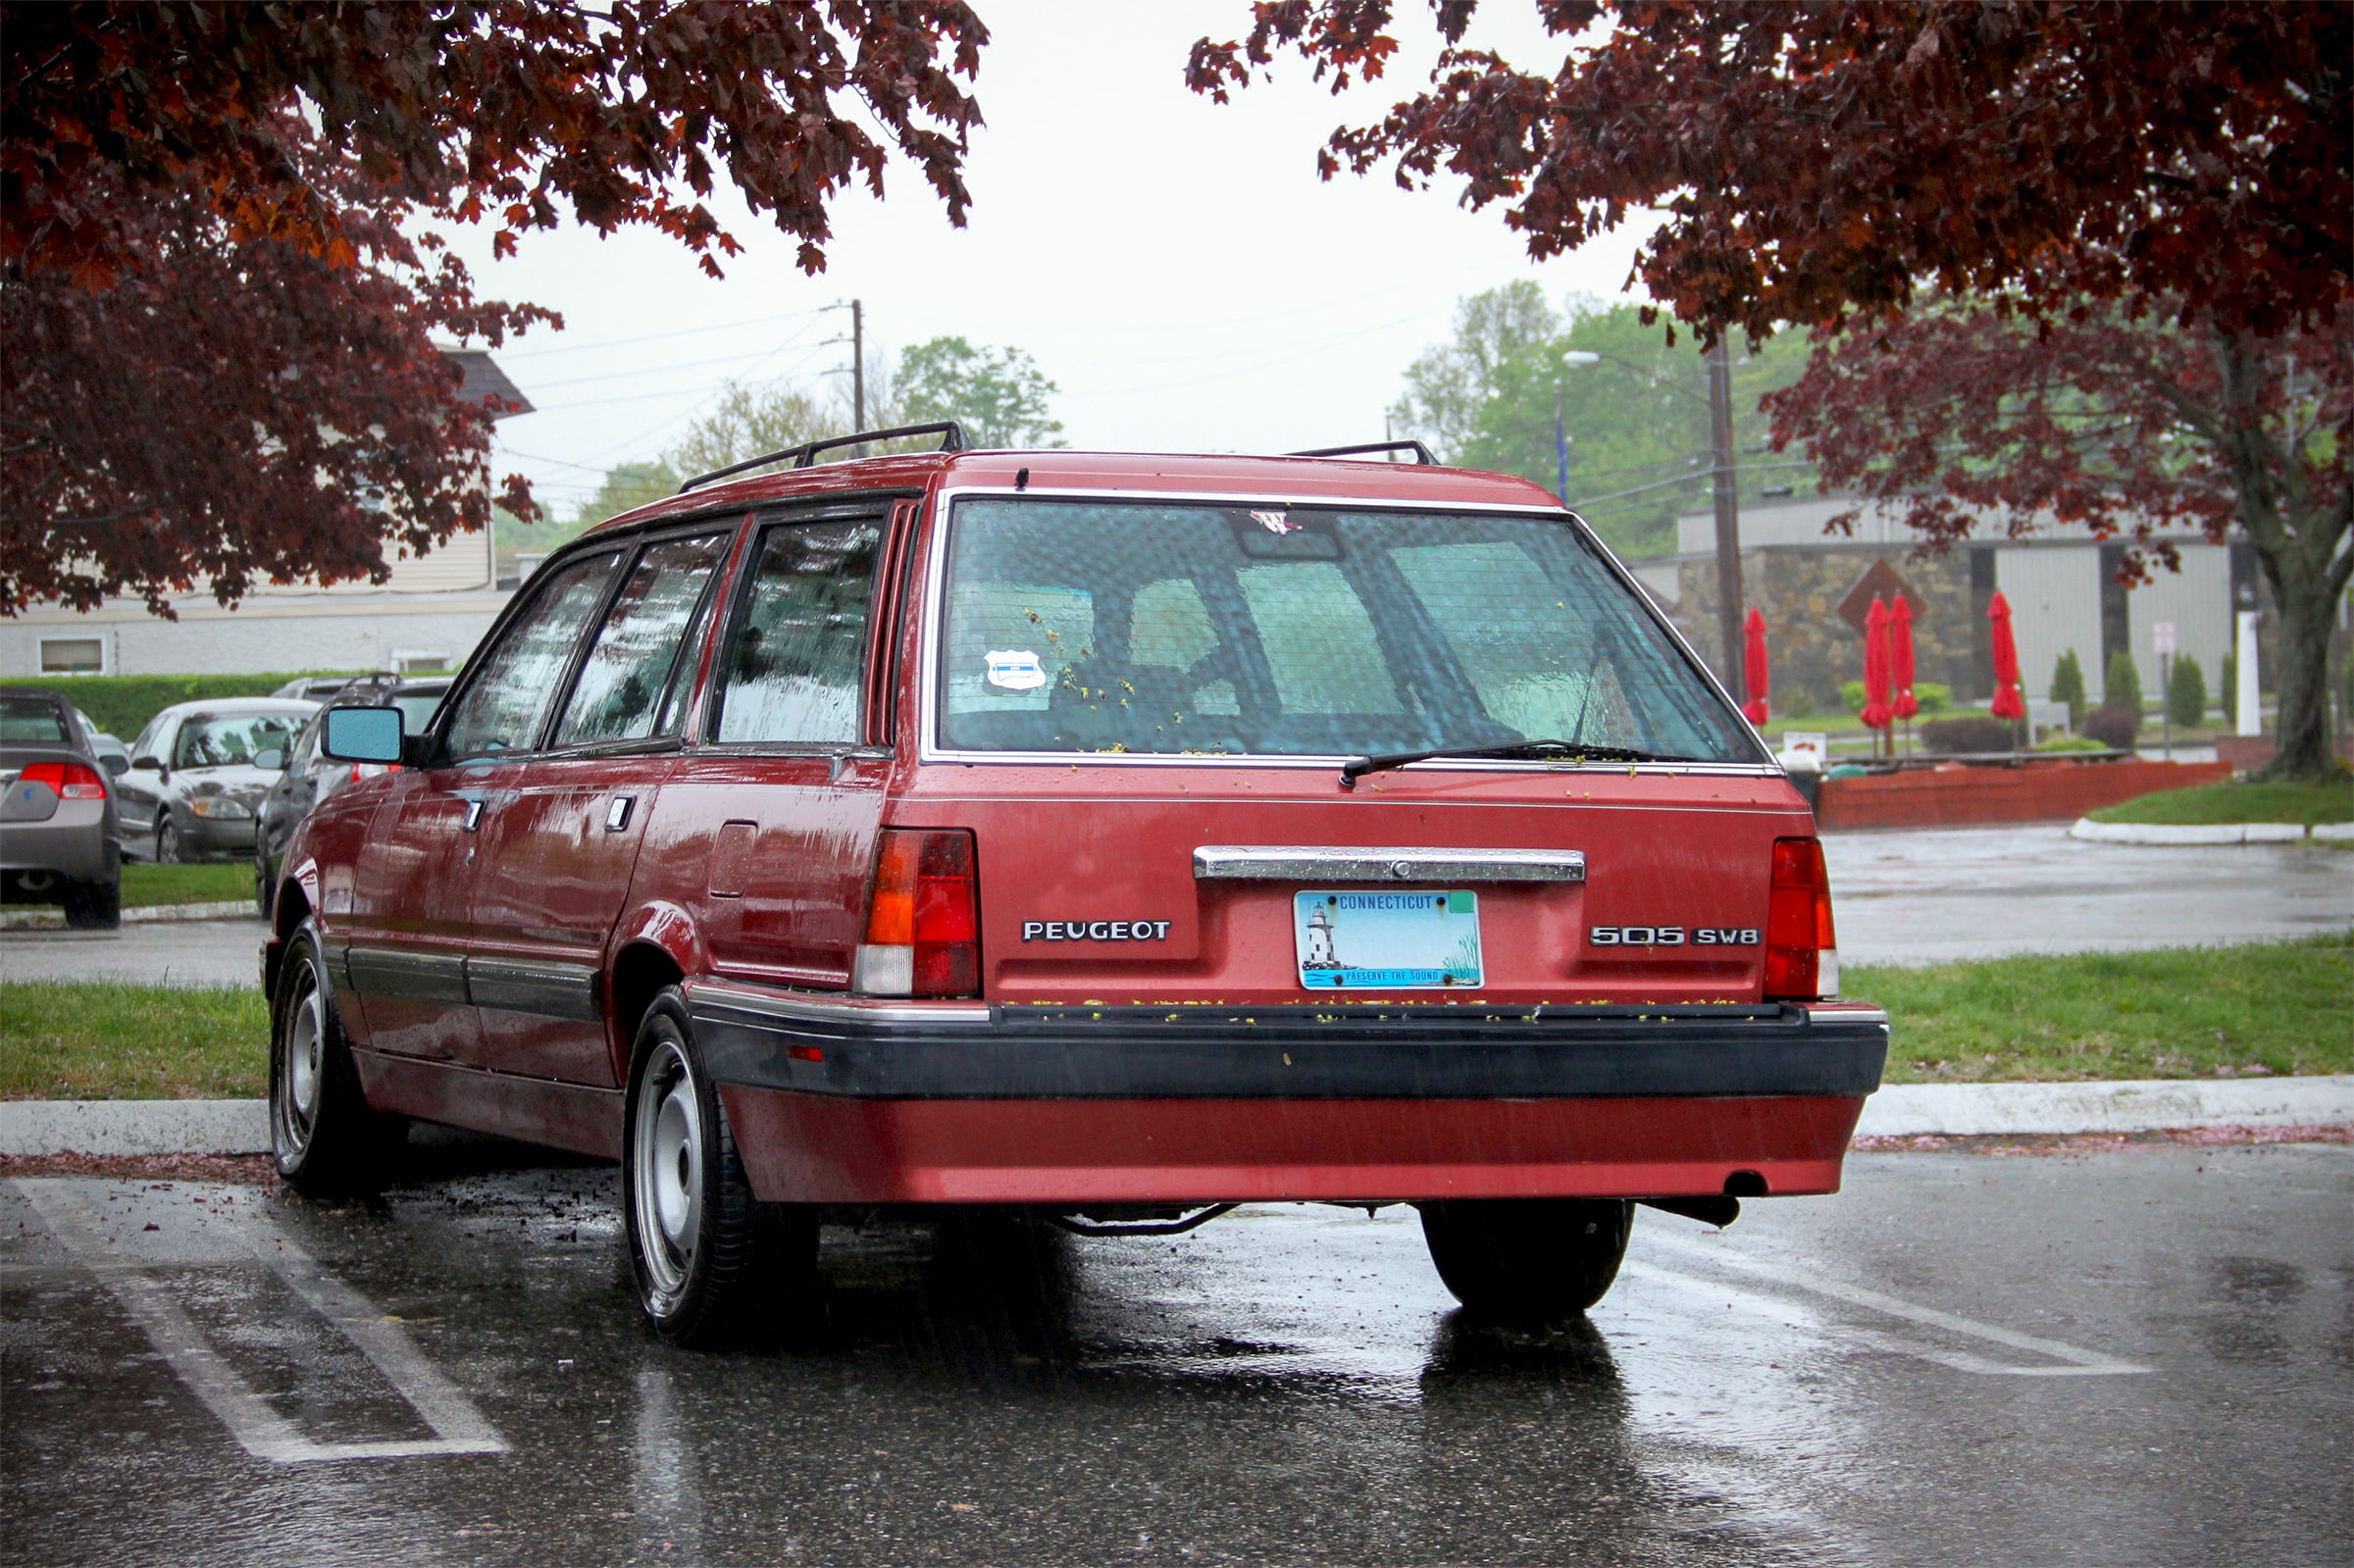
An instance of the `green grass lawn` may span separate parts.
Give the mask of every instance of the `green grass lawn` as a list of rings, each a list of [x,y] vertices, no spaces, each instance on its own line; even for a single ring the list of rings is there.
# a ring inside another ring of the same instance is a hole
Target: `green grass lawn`
[[[1893,1038],[1888,1083],[2162,1078],[2354,1072],[2354,931],[2300,941],[2129,953],[2013,958],[1914,969],[1855,965],[1842,976],[1842,994],[1885,1006],[1891,1014]]]
[[[0,986],[0,1098],[203,1098],[259,1097],[267,1089],[268,1013],[258,987],[188,989],[120,984],[32,982]]]
[[[2354,1073],[2354,930],[2296,942],[2108,955],[2012,958],[1919,969],[1853,965],[1843,979],[1843,994],[1889,1008],[1894,1036],[1888,1083],[2163,1078]],[[0,1098],[259,1097],[266,1089],[268,1019],[256,989],[180,989],[109,984],[34,983],[0,986]]]
[[[2264,781],[2219,783],[2149,794],[2090,813],[2099,822],[2167,825],[2209,825],[2260,822],[2313,825],[2354,821],[2354,775],[2343,774],[2326,784]]]
[[[233,900],[250,902],[253,897],[254,875],[250,859],[231,862],[172,865],[126,862],[123,868],[122,891],[124,907],[144,907]]]

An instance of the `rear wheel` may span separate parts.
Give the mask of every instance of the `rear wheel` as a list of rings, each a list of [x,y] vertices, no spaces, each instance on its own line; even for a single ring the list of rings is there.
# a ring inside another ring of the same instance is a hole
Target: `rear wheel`
[[[327,976],[322,946],[315,928],[307,922],[294,938],[285,957],[274,1008],[269,1100],[274,1157],[281,1176],[299,1190],[315,1195],[363,1190],[383,1184],[406,1127],[405,1120],[373,1111],[367,1105]]]
[[[1420,1208],[1426,1243],[1443,1282],[1467,1309],[1486,1315],[1520,1321],[1553,1321],[1580,1315],[1601,1299],[1616,1277],[1631,1229],[1632,1201],[1613,1199],[1509,1199],[1432,1202]]]
[[[156,836],[155,855],[156,862],[160,864],[179,864],[183,857],[180,835],[176,824],[167,817],[158,828]]]
[[[641,1307],[654,1331],[672,1342],[700,1347],[732,1341],[762,1313],[781,1314],[812,1288],[819,1226],[814,1208],[760,1203],[753,1197],[724,1107],[699,1056],[682,996],[674,986],[655,998],[638,1032],[625,1112],[624,1186],[631,1259]]]
[[[65,918],[70,928],[80,930],[114,930],[120,926],[120,883],[79,883],[67,885],[62,896]]]

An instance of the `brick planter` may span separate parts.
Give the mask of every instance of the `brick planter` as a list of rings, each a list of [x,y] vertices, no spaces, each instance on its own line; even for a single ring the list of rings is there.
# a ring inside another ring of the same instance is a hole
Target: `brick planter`
[[[2241,774],[2253,772],[2272,762],[2276,749],[2276,738],[2268,733],[2250,736],[2219,735],[2214,742],[2220,759]],[[2354,733],[2342,733],[2337,737],[2336,753],[2340,761],[2354,765]]]
[[[2230,763],[2174,763],[2129,759],[2087,762],[2056,758],[2025,762],[2016,766],[1957,767],[1907,771],[1886,776],[1822,780],[1817,806],[1817,824],[1826,831],[1884,828],[2073,821],[2090,811],[2150,793],[2227,780],[2232,775]]]

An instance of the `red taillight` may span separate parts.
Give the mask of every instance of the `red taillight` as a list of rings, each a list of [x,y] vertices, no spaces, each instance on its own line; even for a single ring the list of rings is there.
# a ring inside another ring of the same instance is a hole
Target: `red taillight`
[[[880,833],[865,939],[855,956],[853,988],[871,995],[970,996],[980,990],[974,835],[963,830],[889,830]]]
[[[36,762],[26,767],[19,777],[23,783],[47,784],[62,800],[103,800],[108,796],[105,781],[99,773],[79,763]]]
[[[1828,881],[1819,840],[1812,838],[1776,839],[1772,850],[1771,883],[1766,926],[1764,995],[1767,1000],[1812,999],[1836,994],[1838,984],[1837,957]]]

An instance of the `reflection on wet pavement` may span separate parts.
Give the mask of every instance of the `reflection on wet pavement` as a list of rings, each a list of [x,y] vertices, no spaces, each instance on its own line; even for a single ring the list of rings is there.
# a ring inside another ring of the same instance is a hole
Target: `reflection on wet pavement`
[[[92,1562],[1555,1563],[1686,1564],[2333,1562],[2354,1533],[2345,1492],[2354,1370],[2354,1154],[2311,1145],[2007,1159],[1952,1154],[1856,1156],[1843,1196],[1761,1203],[1725,1234],[1645,1210],[1625,1277],[1588,1322],[1541,1334],[1485,1328],[1451,1309],[1407,1212],[1249,1207],[1183,1239],[1089,1240],[989,1217],[828,1232],[825,1305],[734,1354],[682,1353],[651,1341],[633,1317],[609,1171],[595,1166],[447,1168],[374,1204],[315,1205],[261,1189],[57,1181],[0,1186],[4,1533],[13,1561]],[[133,1271],[306,1442],[415,1440],[421,1414],[353,1332],[363,1307],[496,1429],[505,1453],[273,1461],[243,1449],[106,1282]],[[333,1289],[292,1290],[285,1255],[313,1258]],[[87,1235],[62,1238],[45,1215],[84,1203]]]

